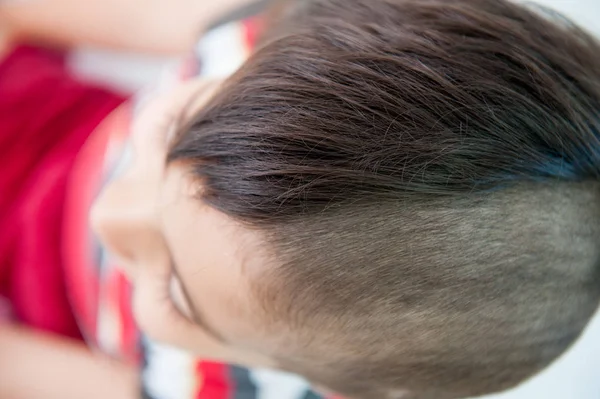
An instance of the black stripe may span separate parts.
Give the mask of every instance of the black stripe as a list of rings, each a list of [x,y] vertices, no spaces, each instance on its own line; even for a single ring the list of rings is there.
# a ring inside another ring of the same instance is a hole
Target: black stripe
[[[257,388],[250,378],[250,373],[248,369],[236,366],[229,366],[230,376],[234,383],[235,388],[233,394],[232,399],[257,399]]]
[[[141,395],[141,399],[156,399],[151,396],[150,395],[144,388],[143,386],[142,388]]]
[[[258,0],[246,5],[232,12],[224,17],[219,19],[211,25],[207,31],[212,30],[222,25],[247,19],[255,16],[261,13],[267,9],[272,2],[272,0]]]
[[[147,390],[146,384],[145,371],[148,366],[148,343],[145,338],[141,338],[139,343],[141,351],[142,357],[142,369],[140,381],[141,385],[140,389],[141,389],[140,395],[142,399],[157,399],[150,395]]]

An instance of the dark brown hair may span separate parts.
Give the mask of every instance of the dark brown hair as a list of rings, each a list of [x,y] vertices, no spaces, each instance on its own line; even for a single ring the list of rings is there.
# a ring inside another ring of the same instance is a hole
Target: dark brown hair
[[[168,160],[185,162],[203,184],[202,200],[265,235],[274,264],[266,277],[255,282],[257,299],[266,309],[263,322],[293,327],[292,343],[278,354],[283,365],[339,392],[356,398],[457,398],[508,389],[548,365],[577,338],[598,306],[600,291],[600,45],[566,19],[499,0],[310,0],[294,2],[260,48],[175,141]]]

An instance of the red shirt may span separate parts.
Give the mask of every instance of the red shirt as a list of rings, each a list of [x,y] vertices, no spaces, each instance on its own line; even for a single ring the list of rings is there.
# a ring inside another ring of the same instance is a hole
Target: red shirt
[[[0,63],[0,158],[3,162],[0,177],[0,294],[7,298],[17,319],[35,328],[74,337],[81,335],[68,299],[65,284],[61,238],[66,186],[69,171],[82,145],[100,122],[124,100],[122,96],[101,88],[79,82],[70,76],[62,53],[30,47],[18,47]]]

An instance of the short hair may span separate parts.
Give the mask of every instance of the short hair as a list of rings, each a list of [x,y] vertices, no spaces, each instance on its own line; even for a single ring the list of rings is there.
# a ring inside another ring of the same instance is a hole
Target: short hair
[[[264,235],[273,266],[252,284],[266,323],[288,326],[296,342],[278,353],[282,366],[339,392],[355,398],[456,398],[509,389],[547,366],[574,342],[598,307],[600,296],[600,120],[600,46],[592,37],[565,19],[503,0],[311,0],[293,2],[253,55],[174,141],[168,161],[183,161],[202,184],[201,200]]]

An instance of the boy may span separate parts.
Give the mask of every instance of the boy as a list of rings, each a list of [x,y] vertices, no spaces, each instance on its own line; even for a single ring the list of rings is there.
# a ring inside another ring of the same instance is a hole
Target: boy
[[[494,1],[329,1],[291,3],[241,70],[225,83],[187,85],[174,94],[151,104],[137,120],[132,137],[133,156],[96,202],[92,218],[96,231],[134,283],[133,308],[139,327],[152,337],[214,359],[249,365],[268,365],[299,373],[318,385],[355,398],[456,398],[507,389],[543,368],[567,348],[597,309],[600,290],[598,260],[597,113],[599,103],[597,43],[575,28],[559,26],[510,3]]]

